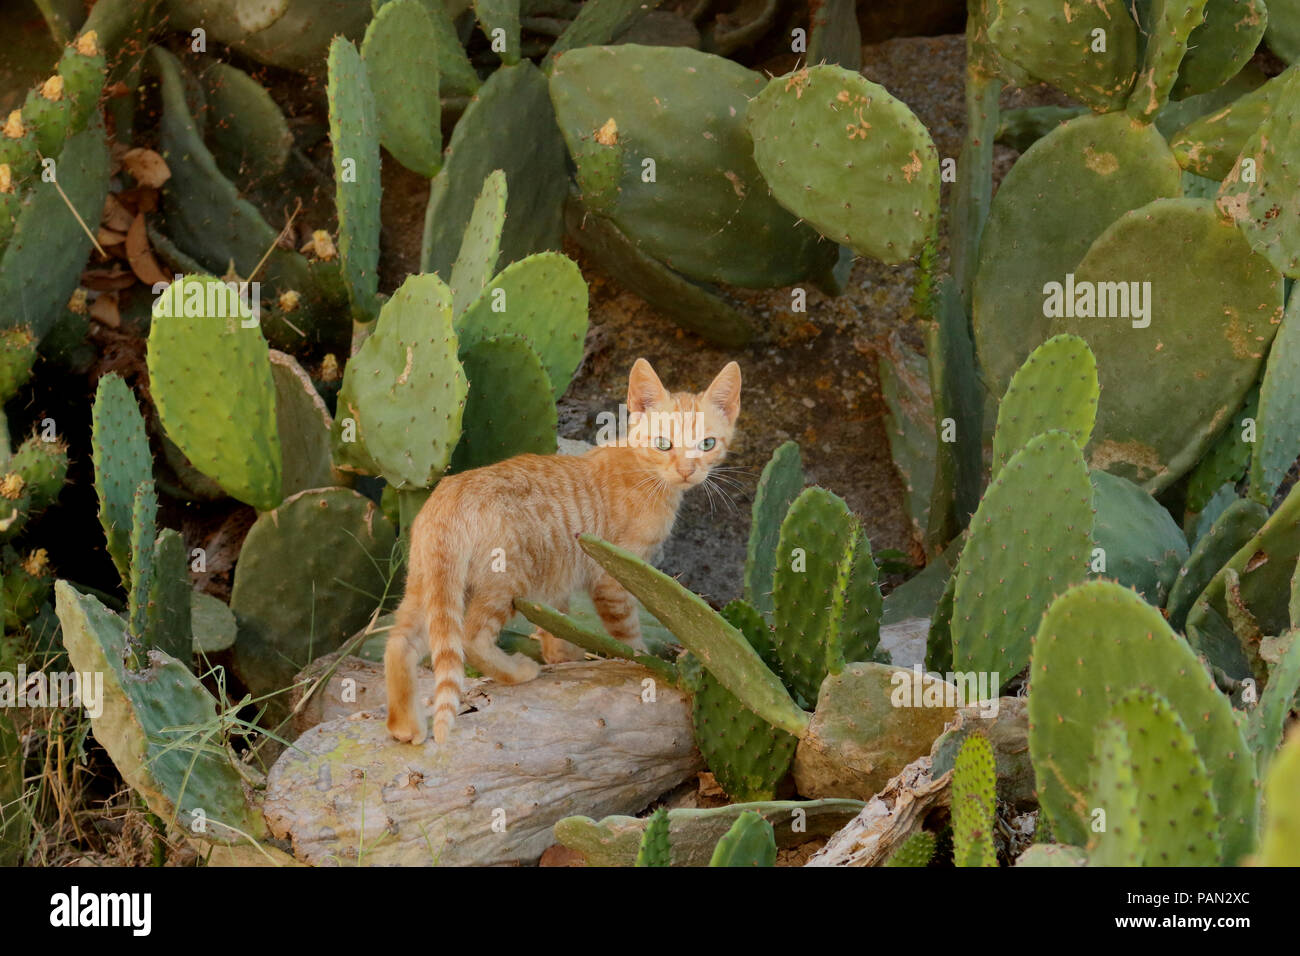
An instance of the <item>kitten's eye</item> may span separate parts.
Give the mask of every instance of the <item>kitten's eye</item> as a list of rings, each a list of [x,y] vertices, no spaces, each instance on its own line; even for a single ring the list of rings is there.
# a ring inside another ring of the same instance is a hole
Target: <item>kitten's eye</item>
[[[705,452],[711,451],[716,446],[716,439],[712,437],[706,437],[699,442],[697,446],[700,451]]]
[[[672,446],[672,442],[668,438],[660,436],[655,438],[653,442],[654,447],[659,450],[665,452],[671,450]]]

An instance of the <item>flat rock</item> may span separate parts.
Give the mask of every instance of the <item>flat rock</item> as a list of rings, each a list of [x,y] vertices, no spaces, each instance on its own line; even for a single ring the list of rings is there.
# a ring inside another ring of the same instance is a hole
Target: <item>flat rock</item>
[[[364,710],[331,718],[305,731],[270,770],[263,810],[273,835],[291,841],[297,860],[318,865],[467,865],[535,863],[555,841],[552,829],[557,820],[577,814],[597,817],[635,813],[704,767],[693,740],[689,698],[674,687],[654,682],[648,670],[626,661],[571,662],[545,668],[537,680],[511,687],[484,680],[468,691],[465,709],[444,746],[429,740],[419,746],[397,743],[386,734],[382,701],[369,701]],[[423,675],[419,688],[422,698],[432,694],[431,675]],[[352,662],[343,662],[335,676],[352,674]],[[341,704],[333,702],[327,686],[324,702],[331,711]]]

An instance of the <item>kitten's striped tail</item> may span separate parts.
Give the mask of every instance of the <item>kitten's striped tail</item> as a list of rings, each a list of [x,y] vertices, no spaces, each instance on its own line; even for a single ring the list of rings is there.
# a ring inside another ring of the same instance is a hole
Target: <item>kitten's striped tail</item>
[[[424,610],[429,634],[432,670],[435,680],[432,733],[437,744],[445,742],[456,716],[464,686],[465,673],[464,650],[464,596],[468,572],[467,561],[462,558],[444,553],[435,557],[426,577],[428,584],[424,592]]]

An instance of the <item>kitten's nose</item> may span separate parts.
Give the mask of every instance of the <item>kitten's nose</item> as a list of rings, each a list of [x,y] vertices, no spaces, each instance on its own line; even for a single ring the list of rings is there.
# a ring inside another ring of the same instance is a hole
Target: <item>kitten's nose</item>
[[[696,469],[696,462],[689,460],[677,462],[676,469],[679,475],[684,479],[689,479],[693,474]]]

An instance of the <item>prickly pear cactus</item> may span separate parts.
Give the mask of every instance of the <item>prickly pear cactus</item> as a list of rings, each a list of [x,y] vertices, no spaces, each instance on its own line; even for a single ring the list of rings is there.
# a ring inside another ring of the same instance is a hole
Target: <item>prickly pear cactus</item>
[[[919,831],[914,833],[897,848],[885,864],[888,867],[923,867],[928,866],[934,856],[936,839],[933,833],[925,831]]]
[[[1053,430],[1063,431],[1069,434],[1081,449],[1087,445],[1094,426],[1099,392],[1096,360],[1086,343],[1076,336],[1064,335],[1049,339],[1033,351],[1013,377],[999,407],[993,443],[993,473],[997,473],[1010,457],[1036,435]]]
[[[1189,555],[1175,577],[1165,605],[1170,625],[1176,632],[1182,630],[1194,602],[1215,576],[1228,562],[1260,529],[1268,517],[1267,508],[1255,501],[1235,498],[1196,541]]]
[[[1300,791],[1300,733],[1293,733],[1273,764],[1265,786],[1266,821],[1257,862],[1263,866],[1300,866],[1300,808],[1295,801],[1295,794]]]
[[[449,284],[453,293],[453,314],[458,320],[469,305],[478,299],[494,274],[500,254],[500,244],[506,218],[507,184],[503,170],[494,170],[484,181],[463,236],[456,259],[451,268]]]
[[[440,81],[436,30],[425,5],[415,0],[396,0],[381,7],[367,28],[361,50],[374,100],[381,142],[396,159],[409,169],[426,177],[433,177],[441,166]]]
[[[462,433],[450,461],[449,472],[459,472],[491,464],[519,454],[553,454],[556,449],[557,415],[549,379],[539,357],[526,340],[516,335],[502,335],[479,340],[461,350],[462,367],[469,381],[469,391],[461,419]]]
[[[1257,433],[1251,456],[1249,470],[1251,496],[1265,505],[1271,502],[1291,466],[1300,455],[1300,297],[1293,295],[1271,347],[1261,384],[1256,419]]]
[[[772,589],[781,527],[790,506],[803,489],[805,481],[799,445],[791,440],[778,447],[764,468],[758,483],[752,508],[752,520],[746,555],[744,583],[746,601],[766,617],[773,611]]]
[[[954,666],[963,670],[998,672],[1004,685],[1029,662],[1031,639],[1052,599],[1086,577],[1093,522],[1092,490],[1079,448],[1069,433],[1050,432],[1034,437],[1009,460],[994,479],[971,520],[970,533],[956,568],[951,626]]]
[[[264,819],[250,804],[243,779],[219,740],[213,739],[220,729],[216,702],[184,664],[154,649],[135,667],[127,667],[132,655],[124,622],[90,595],[80,594],[66,581],[56,583],[56,607],[71,665],[77,672],[103,674],[103,713],[91,719],[95,738],[105,748],[125,780],[159,817],[182,828],[196,838],[216,843],[237,843],[264,835]]]
[[[1234,77],[1250,60],[1265,32],[1269,13],[1262,0],[1209,0],[1204,5],[1204,21],[1195,27],[1188,39],[1171,93],[1171,99],[1180,100],[1214,90]]]
[[[834,242],[844,243],[855,252],[892,264],[915,256],[936,227],[939,202],[939,170],[937,152],[928,132],[907,106],[883,87],[839,66],[816,66],[773,78],[749,105],[745,124],[754,142],[754,159],[777,201]]]
[[[36,434],[27,439],[9,459],[0,478],[0,541],[11,540],[23,531],[30,519],[50,506],[56,501],[66,482],[68,469],[68,454],[66,446],[61,442],[46,442]]]
[[[1114,702],[1130,690],[1145,690],[1161,695],[1184,720],[1208,771],[1217,810],[1224,862],[1231,866],[1252,849],[1257,815],[1254,759],[1230,705],[1186,643],[1171,630],[1160,613],[1131,591],[1110,581],[1090,581],[1072,588],[1053,603],[1044,616],[1033,644],[1028,712],[1030,749],[1040,800],[1058,840],[1083,846],[1090,837],[1090,819],[1075,795],[1088,792],[1092,780],[1093,730],[1107,719]]]
[[[635,867],[667,867],[671,865],[671,849],[669,839],[669,822],[667,809],[661,807],[652,814],[642,836],[640,846],[636,854]]]
[[[1094,470],[1088,475],[1092,486],[1095,513],[1093,539],[1095,547],[1090,564],[1095,574],[1113,579],[1135,590],[1154,606],[1163,607],[1182,567],[1190,556],[1186,537],[1167,511],[1152,497],[1133,483],[1105,472]]]
[[[92,411],[92,447],[96,490],[99,500],[99,517],[107,542],[107,549],[123,582],[130,581],[130,537],[132,525],[132,498],[142,482],[152,482],[152,459],[144,422],[134,395],[123,379],[115,373],[100,378]]]
[[[461,433],[462,414],[468,390],[467,379],[457,358],[458,340],[452,326],[450,289],[435,275],[411,275],[384,305],[374,330],[346,366],[333,428],[336,460],[341,467],[383,477],[398,489],[430,487],[445,470]]]
[[[776,844],[772,825],[756,812],[746,810],[719,841],[709,864],[712,867],[765,867],[776,866]]]
[[[187,276],[172,284],[154,303],[147,355],[151,393],[164,429],[195,467],[218,483],[228,494],[261,510],[271,509],[282,499],[281,453],[276,421],[275,393],[266,341],[246,305],[231,287],[214,278]]]
[[[1294,80],[1300,71],[1293,67],[1280,75],[1239,96],[1228,103],[1187,121],[1185,125],[1170,135],[1170,147],[1183,168],[1217,182],[1224,180],[1232,171],[1247,142],[1273,111],[1277,103],[1291,91]]]
[[[993,750],[986,736],[976,733],[967,738],[958,752],[953,768],[951,799],[955,864],[960,867],[997,867],[997,857],[993,839],[996,805],[996,771]]]

